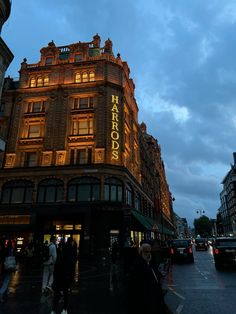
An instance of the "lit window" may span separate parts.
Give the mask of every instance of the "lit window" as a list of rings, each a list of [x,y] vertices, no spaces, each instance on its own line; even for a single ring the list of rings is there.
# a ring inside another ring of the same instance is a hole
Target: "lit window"
[[[95,73],[93,71],[89,73],[89,81],[95,81]]]
[[[44,86],[48,86],[49,84],[49,77],[47,76],[45,76],[43,80],[43,84]]]
[[[31,125],[29,126],[28,135],[29,138],[33,138],[40,137],[40,124],[35,124],[37,125]]]
[[[82,82],[88,82],[88,73],[87,72],[83,72],[82,75]]]
[[[30,83],[30,87],[36,87],[36,82],[35,78],[31,78]]]
[[[84,120],[74,121],[73,123],[73,127],[72,134],[75,135],[84,135],[93,134],[93,120],[91,119],[87,119],[89,120]]]
[[[43,81],[42,77],[39,77],[37,80],[37,87],[42,87],[43,85]]]
[[[83,98],[75,98],[73,102],[73,109],[82,109],[93,108],[93,97],[85,97]]]
[[[30,102],[28,105],[28,112],[32,112],[34,113],[39,112],[43,112],[45,109],[45,102],[43,101],[36,101],[34,102]]]
[[[75,76],[75,83],[81,83],[81,74],[80,73],[76,73]]]

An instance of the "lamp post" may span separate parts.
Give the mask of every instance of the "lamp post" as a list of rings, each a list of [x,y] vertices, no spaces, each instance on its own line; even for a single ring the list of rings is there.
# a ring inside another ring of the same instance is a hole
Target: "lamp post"
[[[205,215],[205,211],[200,209],[198,209],[197,208],[196,213],[200,215],[200,218],[204,213]]]

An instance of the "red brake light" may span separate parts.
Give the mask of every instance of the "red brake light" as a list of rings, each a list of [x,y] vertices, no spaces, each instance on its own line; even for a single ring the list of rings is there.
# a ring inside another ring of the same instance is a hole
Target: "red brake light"
[[[216,255],[219,254],[219,249],[215,248],[214,251],[215,256]]]
[[[172,254],[174,254],[174,249],[172,247],[170,250],[171,255]]]
[[[192,248],[190,246],[189,251],[189,253],[192,254]]]

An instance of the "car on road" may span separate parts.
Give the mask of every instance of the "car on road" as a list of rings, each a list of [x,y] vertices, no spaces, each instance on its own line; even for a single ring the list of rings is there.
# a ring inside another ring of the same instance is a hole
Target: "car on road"
[[[219,238],[216,238],[213,244],[213,254],[215,263],[215,267],[218,271],[226,266],[236,266],[236,238],[228,237],[223,237]]]
[[[194,258],[193,254],[191,241],[190,241],[187,239],[175,239],[171,241],[170,249],[171,257],[172,262],[183,261],[194,262]]]
[[[203,250],[208,250],[209,245],[207,239],[203,238],[196,238],[195,241],[195,249],[196,251]]]

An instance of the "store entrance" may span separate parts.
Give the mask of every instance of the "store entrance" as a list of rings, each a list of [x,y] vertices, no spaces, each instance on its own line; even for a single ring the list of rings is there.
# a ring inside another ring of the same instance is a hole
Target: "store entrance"
[[[53,234],[56,236],[57,240],[57,244],[58,244],[62,241],[67,242],[68,238],[71,237],[74,241],[77,247],[78,252],[77,252],[79,255],[79,251],[81,234],[82,225],[80,224],[75,224],[68,221],[66,221],[68,222],[55,220],[54,222],[53,220],[53,232],[48,233],[44,233],[44,243],[46,240],[49,244],[51,235]]]

